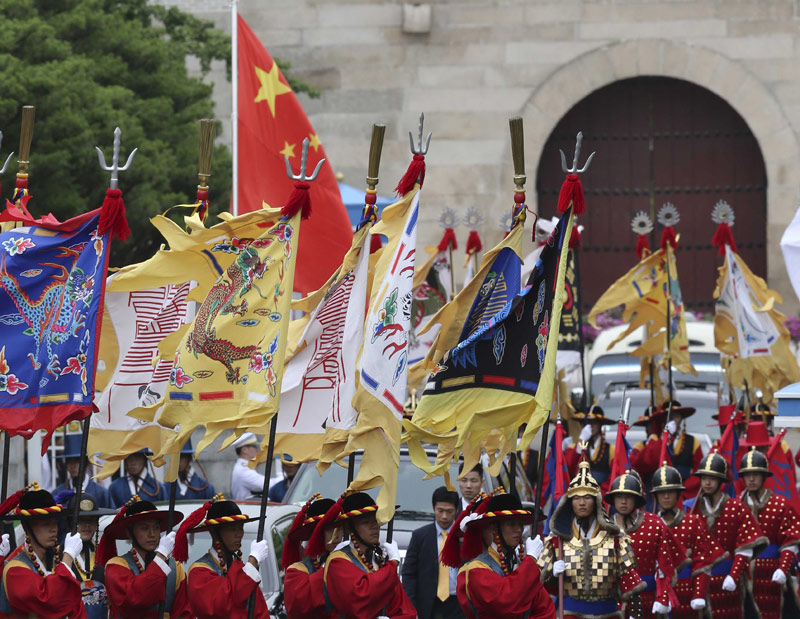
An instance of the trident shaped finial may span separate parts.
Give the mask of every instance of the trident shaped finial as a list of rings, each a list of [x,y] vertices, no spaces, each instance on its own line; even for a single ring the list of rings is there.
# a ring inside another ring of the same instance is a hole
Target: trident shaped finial
[[[5,172],[14,153],[13,151],[12,151],[7,158],[5,162],[0,170],[0,174],[4,173]],[[2,144],[3,134],[1,130],[0,133],[0,147]]]
[[[432,134],[430,131],[428,134],[423,148],[424,113],[421,113],[419,119],[418,142],[416,146],[415,146],[412,133],[410,130],[409,135],[410,147],[412,154],[419,155],[426,155],[428,151]]]
[[[321,159],[317,164],[313,172],[310,176],[307,176],[307,162],[309,143],[309,139],[305,138],[302,143],[302,150],[300,172],[296,175],[294,174],[288,157],[284,156],[287,175],[292,180],[304,182],[313,182],[317,177],[326,158]]]
[[[99,147],[96,147],[100,167],[105,171],[111,172],[111,177],[109,185],[111,189],[118,189],[118,173],[121,171],[127,171],[133,160],[138,148],[134,148],[129,155],[127,160],[124,166],[119,167],[119,154],[121,139],[121,128],[115,127],[114,134],[112,162],[111,166],[107,165],[103,152]]]
[[[572,168],[568,169],[566,165],[566,158],[564,152],[559,149],[561,157],[562,168],[563,172],[570,174],[581,174],[587,171],[594,156],[595,152],[590,155],[581,169],[578,169],[578,161],[583,137],[582,132],[578,132]]]

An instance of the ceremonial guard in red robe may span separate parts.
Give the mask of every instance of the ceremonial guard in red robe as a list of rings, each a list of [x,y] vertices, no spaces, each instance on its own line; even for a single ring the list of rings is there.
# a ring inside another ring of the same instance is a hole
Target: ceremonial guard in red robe
[[[686,551],[659,517],[644,510],[645,500],[641,480],[636,472],[627,471],[613,481],[610,490],[606,495],[606,501],[615,507],[615,523],[629,536],[636,560],[637,572],[646,585],[645,590],[633,596],[625,608],[625,616],[640,619],[653,619],[658,614],[667,614],[678,602],[671,585],[678,571],[688,562]]]
[[[729,554],[729,558],[722,561],[712,568],[710,586],[710,606],[714,619],[734,618],[739,619],[743,616],[743,604],[745,576],[754,551],[765,545],[767,540],[752,513],[740,500],[728,496],[723,487],[729,481],[727,461],[717,451],[713,451],[704,458],[695,474],[700,478],[701,492],[698,496],[696,511],[706,519],[707,527],[722,548]]]
[[[611,466],[614,456],[615,446],[606,442],[603,429],[604,425],[616,424],[616,422],[605,417],[603,409],[594,403],[586,414],[576,413],[575,418],[584,424],[579,437],[579,442],[566,448],[564,452],[565,461],[571,476],[575,476],[578,471],[578,465],[584,454],[590,465],[592,475],[600,485],[606,487],[610,480]],[[565,441],[569,443],[572,439],[568,437]]]
[[[82,619],[87,617],[82,600],[81,586],[71,570],[73,562],[80,554],[83,546],[80,534],[68,534],[65,539],[63,559],[59,562],[58,533],[58,521],[62,507],[57,504],[50,493],[40,489],[36,483],[17,493],[2,505],[2,511],[20,520],[25,534],[24,549],[5,563],[0,591],[0,612],[8,616],[52,619],[65,617]]]
[[[651,480],[651,491],[657,504],[656,512],[671,531],[675,540],[688,552],[690,564],[678,570],[677,583],[672,587],[678,599],[677,605],[673,603],[671,614],[673,619],[697,619],[698,612],[706,608],[711,568],[728,556],[709,531],[703,519],[696,515],[687,513],[678,506],[681,493],[685,488],[679,472],[673,467],[664,464],[654,474]]]
[[[309,553],[316,553],[325,530],[335,522],[341,524],[349,538],[330,554],[324,568],[323,579],[328,596],[340,616],[349,619],[371,619],[375,617],[405,618],[414,619],[417,613],[403,588],[398,573],[400,557],[396,542],[379,544],[380,526],[376,518],[377,505],[367,493],[358,492],[339,499],[328,511],[315,530],[309,543]]]
[[[695,414],[695,408],[682,406],[680,402],[676,400],[664,402],[661,408],[667,415],[667,420],[665,428],[669,433],[670,437],[667,450],[671,463],[679,472],[685,483],[686,489],[683,494],[683,499],[695,497],[699,490],[699,483],[697,479],[692,477],[692,472],[696,470],[703,458],[702,446],[699,439],[686,431],[685,419]],[[661,441],[658,441],[659,449]]]
[[[536,562],[544,547],[540,536],[523,541],[522,534],[525,525],[533,522],[533,514],[524,508],[518,497],[503,493],[502,486],[493,496],[474,502],[459,517],[446,541],[442,553],[442,562],[451,567],[460,567],[457,580],[457,598],[467,619],[556,619],[555,607],[540,579],[540,569]],[[458,541],[463,533],[463,542]]]
[[[783,591],[788,579],[789,574],[797,559],[797,554],[800,547],[800,518],[785,498],[764,487],[765,478],[771,475],[768,462],[765,455],[753,449],[745,455],[740,464],[739,473],[744,480],[745,489],[740,498],[753,514],[769,542],[768,546],[758,554],[751,564],[752,593],[762,619],[781,619],[784,599]],[[795,606],[793,616],[800,616]]]
[[[172,618],[191,616],[183,567],[172,558],[175,539],[175,533],[159,536],[167,529],[168,511],[159,511],[152,502],[139,500],[136,494],[120,511],[113,521],[106,527],[100,540],[96,556],[96,563],[105,567],[105,582],[111,614],[122,619],[154,619],[158,617],[159,605],[163,603],[164,612]],[[132,549],[122,556],[117,556],[116,542],[120,539],[129,539]],[[173,515],[174,523],[182,520],[183,514],[177,510]]]
[[[647,587],[636,572],[636,564],[629,538],[608,516],[602,504],[603,499],[599,485],[591,474],[589,464],[584,460],[579,465],[578,475],[571,480],[566,493],[560,500],[552,514],[549,523],[551,534],[545,541],[545,548],[538,561],[542,571],[543,582],[554,595],[558,592],[559,575],[564,575],[564,616],[585,619],[603,619],[622,616],[620,604]]]
[[[660,460],[662,436],[667,414],[667,412],[649,405],[640,417],[631,426],[644,427],[647,435],[645,440],[634,444],[630,453],[630,460],[631,468],[639,474],[642,480],[649,480],[661,464]]]
[[[268,557],[268,542],[264,540],[251,542],[247,561],[242,561],[241,542],[244,535],[244,524],[257,519],[244,516],[235,502],[223,499],[221,493],[189,515],[178,529],[174,554],[177,561],[185,562],[188,558],[188,535],[209,532],[212,541],[210,550],[189,567],[187,590],[192,616],[201,619],[220,617],[242,619],[248,617],[248,603],[251,596],[255,592],[254,618],[269,619],[269,614],[263,594],[260,588],[261,578],[258,566]]]
[[[342,540],[341,527],[335,524],[328,527],[322,538],[324,545],[319,554],[309,555],[312,550],[307,545],[305,554],[302,553],[301,544],[309,540],[323,517],[334,504],[333,500],[314,495],[298,513],[287,535],[282,554],[281,565],[285,571],[284,582],[284,603],[289,619],[305,619],[326,618],[335,619],[338,615],[325,594],[323,578],[323,568],[329,554]]]

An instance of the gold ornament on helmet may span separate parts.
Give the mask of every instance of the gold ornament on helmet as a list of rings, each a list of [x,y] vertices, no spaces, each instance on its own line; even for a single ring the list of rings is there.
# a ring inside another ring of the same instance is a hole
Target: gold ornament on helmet
[[[588,496],[601,497],[600,486],[591,473],[589,462],[584,460],[579,463],[577,475],[570,481],[567,491],[567,497],[572,498],[576,496]]]

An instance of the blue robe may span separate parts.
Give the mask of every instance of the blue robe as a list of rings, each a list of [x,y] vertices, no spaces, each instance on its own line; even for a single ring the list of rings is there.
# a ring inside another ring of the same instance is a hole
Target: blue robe
[[[283,500],[288,489],[288,482],[284,479],[276,483],[269,489],[268,496],[269,501],[277,503],[281,503]]]
[[[115,480],[111,485],[109,489],[109,498],[112,504],[112,508],[120,509],[132,497],[127,476],[123,476]],[[139,495],[140,499],[154,502],[167,500],[168,496],[165,491],[165,485],[160,483],[156,487],[156,482],[153,477],[148,474],[139,487],[147,492],[140,491]]]
[[[188,487],[185,494],[181,494],[181,489],[179,484],[176,491],[176,500],[190,500],[205,501],[209,500],[216,495],[213,485],[209,482],[205,489],[198,491]],[[195,472],[189,480],[189,485],[195,488],[202,488],[205,484],[206,480]],[[168,500],[172,484],[177,482],[164,483],[165,494]]]
[[[92,495],[97,502],[97,506],[101,508],[113,508],[109,494],[109,490],[99,484],[93,480],[90,479],[86,485],[84,492]],[[66,481],[56,487],[52,494],[55,495],[62,491],[67,490]]]

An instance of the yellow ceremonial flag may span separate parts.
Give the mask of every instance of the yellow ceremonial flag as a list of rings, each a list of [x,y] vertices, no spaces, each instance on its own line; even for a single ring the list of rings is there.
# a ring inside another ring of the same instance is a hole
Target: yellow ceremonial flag
[[[131,411],[131,416],[146,422],[157,420],[162,427],[174,428],[180,424],[174,443],[163,450],[173,457],[198,426],[205,427],[205,435],[196,447],[198,454],[226,429],[264,426],[277,411],[283,372],[300,215],[283,219],[280,209],[266,208],[236,217],[221,215],[223,222],[207,229],[196,216],[187,218],[190,234],[159,221],[169,232],[170,249],[158,252],[154,258],[124,272],[117,289],[163,285],[168,277],[199,281],[200,285],[189,296],[202,302],[192,322],[163,340],[159,346],[160,358],[170,360],[172,373],[162,401]],[[210,264],[218,274],[210,286],[208,270],[199,268]],[[177,471],[177,458],[172,457],[168,479],[173,479]]]
[[[754,275],[741,257],[725,243],[725,262],[720,269],[714,296],[716,300],[715,325],[715,343],[720,352],[727,356],[729,364],[726,370],[728,381],[734,387],[745,388],[745,380],[750,389],[761,388],[764,402],[770,402],[775,391],[789,384],[800,382],[800,374],[796,360],[789,347],[790,335],[785,325],[785,316],[774,307],[783,301],[779,294],[769,288],[763,279]]]

